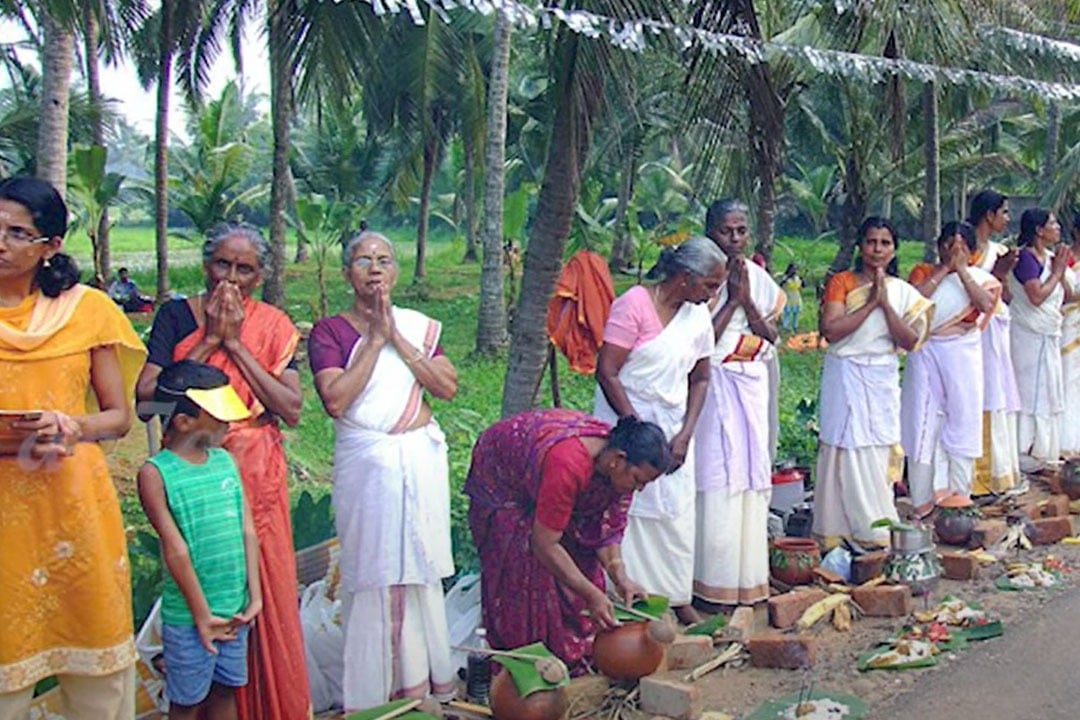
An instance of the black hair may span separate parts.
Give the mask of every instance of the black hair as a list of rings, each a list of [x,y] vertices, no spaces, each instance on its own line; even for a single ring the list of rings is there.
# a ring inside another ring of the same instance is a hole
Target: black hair
[[[127,267],[121,267],[118,269],[118,273],[128,273],[129,271]]]
[[[1029,246],[1033,244],[1038,229],[1045,226],[1052,215],[1051,211],[1041,208],[1031,208],[1023,212],[1020,223],[1020,233],[1016,244],[1022,247]]]
[[[46,238],[65,237],[68,227],[68,209],[63,199],[52,185],[42,180],[26,176],[16,176],[0,182],[0,198],[14,202],[25,207],[30,214],[38,231]],[[79,270],[73,258],[66,254],[56,253],[48,261],[40,263],[35,274],[35,283],[45,296],[55,298],[79,282]]]
[[[189,360],[181,360],[164,368],[158,376],[154,393],[154,402],[160,404],[163,409],[157,413],[161,418],[163,427],[167,430],[176,416],[182,414],[193,418],[200,416],[201,408],[185,394],[188,389],[198,389],[207,390],[222,387],[229,384],[229,378],[222,370],[207,364]]]
[[[727,215],[733,212],[741,212],[748,215],[749,210],[748,206],[741,201],[733,198],[725,198],[714,202],[707,208],[705,223],[705,232],[707,236],[722,222]]]
[[[1071,228],[1073,233],[1080,231],[1080,210],[1076,210],[1073,214]]]
[[[964,239],[969,251],[975,251],[977,246],[977,240],[975,236],[973,225],[963,221],[950,221],[942,226],[941,232],[937,240],[939,246],[944,242],[953,236],[960,235]]]
[[[977,226],[982,219],[987,215],[997,211],[1004,205],[1008,197],[990,189],[984,189],[972,197],[969,206],[969,213],[967,222],[973,226]]]
[[[868,216],[862,223],[857,232],[857,243],[860,247],[870,229],[887,229],[893,238],[894,248],[898,249],[899,237],[895,227],[889,219],[881,216]],[[895,254],[885,269],[887,275],[899,277],[898,264],[898,259]],[[863,269],[863,261],[860,250],[854,261],[854,270],[860,273]]]
[[[608,446],[626,453],[627,461],[634,466],[649,465],[665,473],[672,461],[672,457],[668,441],[662,429],[654,423],[641,420],[631,415],[627,415],[620,418],[608,437]]]

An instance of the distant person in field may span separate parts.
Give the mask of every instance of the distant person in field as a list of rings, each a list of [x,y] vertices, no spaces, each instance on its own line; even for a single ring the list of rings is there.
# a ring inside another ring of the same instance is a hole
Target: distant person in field
[[[79,271],[73,260],[61,251],[68,227],[68,210],[56,189],[42,180],[17,176],[0,183],[0,408],[8,413],[0,459],[0,719],[27,720],[36,683],[52,676],[59,681],[61,706],[56,713],[71,720],[130,720],[135,716],[136,654],[132,633],[132,594],[124,522],[100,440],[113,440],[127,433],[133,419],[131,399],[135,378],[146,351],[127,318],[105,294],[78,283]]]
[[[127,312],[144,312],[147,308],[152,309],[152,299],[141,294],[135,282],[129,278],[128,268],[119,268],[118,277],[109,284],[107,294]]]
[[[780,330],[792,333],[797,332],[799,317],[801,313],[802,303],[801,293],[804,283],[798,273],[798,267],[796,263],[790,263],[784,273],[779,282],[785,296],[785,302],[780,321]]]
[[[976,459],[981,456],[983,392],[982,329],[993,313],[1001,293],[1001,285],[992,274],[968,263],[975,246],[974,230],[968,223],[946,222],[937,241],[938,264],[920,263],[912,269],[908,281],[925,297],[933,301],[935,306],[929,338],[924,345],[906,357],[901,394],[901,441],[907,458],[907,484],[917,514],[926,517],[941,501],[954,494],[970,500]]]
[[[983,355],[984,413],[981,458],[976,461],[973,494],[981,496],[1008,491],[1020,482],[1017,418],[1020,402],[1016,377],[1009,347],[1011,315],[1008,303],[1011,297],[1008,279],[1018,260],[1018,251],[992,239],[1004,233],[1009,222],[1008,198],[994,190],[984,189],[972,197],[967,222],[975,228],[976,246],[971,255],[972,265],[992,274],[1002,284],[1002,296],[982,334]]]
[[[262,608],[257,536],[234,459],[219,446],[231,423],[249,418],[251,413],[230,385],[226,373],[206,364],[185,360],[165,368],[158,376],[154,400],[162,407],[163,449],[148,460],[138,473],[139,498],[145,513],[160,538],[162,558],[167,570],[163,584],[161,607],[165,687],[170,720],[193,720],[202,714],[215,720],[237,719],[235,689],[248,683],[247,651],[249,627]]]
[[[443,701],[453,698],[455,690],[442,581],[454,573],[450,533],[450,493],[447,443],[424,395],[448,401],[457,393],[457,372],[439,345],[442,323],[417,311],[393,306],[390,295],[400,273],[392,244],[381,234],[365,230],[347,241],[342,253],[343,273],[353,292],[353,304],[343,313],[320,320],[313,328],[308,343],[310,365],[322,404],[334,421],[333,505],[338,539],[341,543],[340,580],[345,647],[343,693],[346,712],[369,708],[404,695],[423,697],[430,694]]]
[[[148,358],[138,381],[138,399],[152,400],[158,374],[167,366],[184,359],[203,362],[223,370],[251,413],[250,419],[230,424],[222,445],[236,459],[258,533],[263,610],[249,637],[249,684],[236,692],[240,718],[244,720],[292,720],[310,715],[310,702],[298,605],[295,552],[293,547],[284,440],[279,424],[297,425],[301,408],[300,382],[294,356],[301,337],[287,315],[279,309],[252,297],[269,265],[270,248],[258,230],[248,225],[224,223],[211,229],[203,245],[203,266],[207,289],[191,298],[170,300],[159,308],[150,332]]]
[[[771,494],[773,411],[777,388],[769,366],[776,358],[777,323],[785,302],[784,293],[765,269],[744,257],[750,238],[747,205],[733,198],[717,201],[707,209],[706,234],[727,257],[727,274],[712,305],[712,326],[716,338],[710,356],[708,393],[696,433],[697,538],[694,583],[695,596],[711,605],[750,605],[766,599],[769,594],[767,519]]]
[[[695,554],[694,432],[705,401],[709,378],[709,359],[714,343],[708,303],[716,294],[724,277],[726,257],[709,238],[697,237],[665,249],[645,278],[655,282],[630,288],[612,304],[599,353],[593,415],[600,420],[613,424],[627,414],[657,424],[670,439],[673,462],[664,475],[634,496],[621,546],[627,573],[649,593],[666,596],[682,622],[691,623],[701,620],[692,606]]]
[[[859,249],[853,268],[833,275],[826,285],[819,321],[820,332],[829,343],[822,370],[819,406],[820,428],[813,525],[814,536],[828,549],[848,538],[871,545],[888,545],[887,529],[870,527],[878,519],[899,520],[894,503],[893,485],[900,480],[904,456],[897,451],[901,438],[899,351],[914,352],[928,337],[934,304],[908,283],[896,277],[897,234],[891,222],[883,217],[868,217],[858,229]]]

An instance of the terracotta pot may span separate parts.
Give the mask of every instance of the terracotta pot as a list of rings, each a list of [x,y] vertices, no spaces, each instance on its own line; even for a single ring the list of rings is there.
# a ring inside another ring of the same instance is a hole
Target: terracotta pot
[[[564,687],[538,691],[522,698],[519,694],[510,673],[503,668],[492,680],[490,690],[490,708],[496,720],[559,720],[566,712],[568,708],[567,696]]]
[[[664,646],[648,635],[648,622],[625,622],[620,626],[610,630],[601,630],[596,633],[593,648],[593,661],[596,669],[609,678],[617,680],[636,680],[654,672],[664,658]]]
[[[774,540],[770,547],[770,571],[773,578],[787,585],[800,585],[812,583],[814,579],[813,569],[819,565],[821,557],[819,548],[814,540],[806,538],[785,537]]]
[[[940,541],[948,545],[963,546],[968,543],[978,518],[973,515],[956,512],[951,512],[942,507],[935,521],[935,531]]]
[[[1059,479],[1062,491],[1069,497],[1070,501],[1080,500],[1080,459],[1076,458],[1072,458],[1065,462],[1060,474]]]

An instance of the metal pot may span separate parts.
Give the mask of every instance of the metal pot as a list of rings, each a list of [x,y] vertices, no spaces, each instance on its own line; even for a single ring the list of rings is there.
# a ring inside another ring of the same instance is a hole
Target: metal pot
[[[890,527],[890,542],[892,550],[899,553],[919,553],[933,547],[931,527],[921,525],[908,525]]]

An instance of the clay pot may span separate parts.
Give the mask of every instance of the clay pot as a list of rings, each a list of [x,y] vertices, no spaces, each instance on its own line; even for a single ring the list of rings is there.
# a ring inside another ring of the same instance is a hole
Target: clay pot
[[[1065,461],[1059,477],[1061,490],[1069,497],[1070,501],[1080,500],[1080,458],[1072,458]]]
[[[519,694],[510,673],[501,668],[497,675],[492,679],[489,698],[490,708],[496,720],[559,720],[568,710],[568,702],[565,688],[561,687],[548,690],[536,691],[523,699]]]
[[[813,571],[820,563],[821,556],[819,548],[814,540],[806,538],[785,537],[774,540],[770,547],[770,571],[773,578],[787,585],[800,585],[812,583],[814,579]]]
[[[974,515],[957,512],[942,508],[936,518],[934,525],[938,539],[943,543],[955,546],[965,546],[969,541],[978,519]]]
[[[655,640],[648,634],[648,622],[626,622],[614,629],[597,631],[593,647],[593,661],[597,670],[609,678],[616,680],[636,680],[652,673],[658,668],[664,657],[664,646]]]

